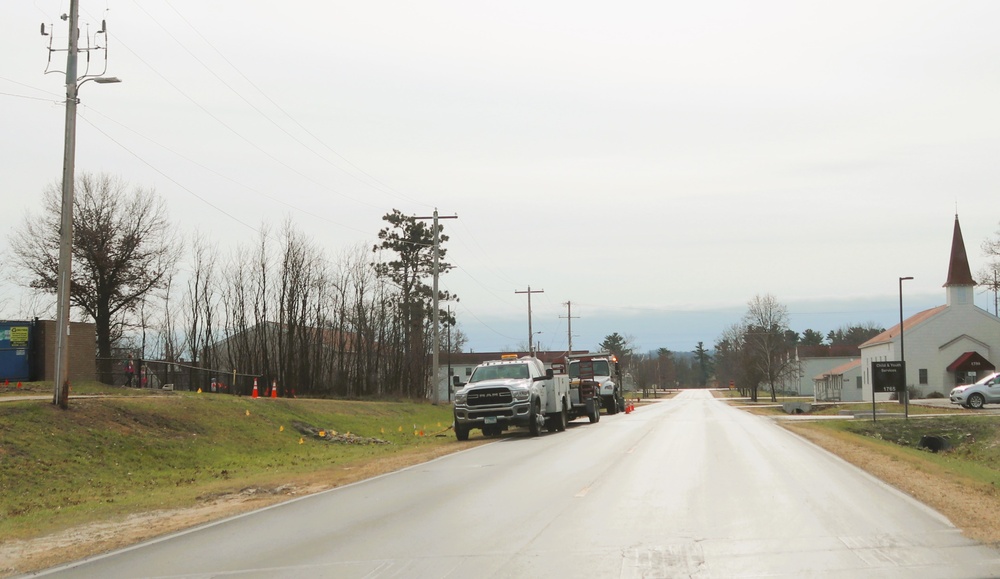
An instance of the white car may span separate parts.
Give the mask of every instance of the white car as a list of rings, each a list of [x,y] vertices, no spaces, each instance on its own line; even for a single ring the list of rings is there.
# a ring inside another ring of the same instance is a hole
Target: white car
[[[966,408],[982,409],[985,403],[1000,403],[1000,373],[992,373],[973,384],[957,386],[950,392],[950,401],[954,404],[959,404]]]

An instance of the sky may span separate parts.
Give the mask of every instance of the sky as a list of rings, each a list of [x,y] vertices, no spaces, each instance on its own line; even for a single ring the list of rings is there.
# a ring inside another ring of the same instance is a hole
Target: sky
[[[771,294],[788,307],[792,329],[827,331],[852,324],[894,325],[899,319],[899,276],[913,276],[904,286],[904,314],[942,304],[955,214],[959,215],[973,273],[989,263],[979,245],[1000,230],[1000,205],[996,200],[1000,152],[1000,3],[993,1],[651,1],[365,2],[130,0],[80,1],[81,34],[92,36],[107,21],[107,68],[101,51],[91,51],[91,74],[120,77],[121,84],[81,84],[77,126],[76,171],[112,173],[162,196],[181,234],[206,236],[226,252],[254,240],[261,226],[289,221],[332,256],[374,244],[386,213],[458,215],[444,222],[450,270],[440,286],[460,297],[452,307],[473,351],[508,350],[528,342],[527,293],[530,286],[533,341],[553,351],[567,348],[571,308],[573,348],[594,348],[608,333],[623,333],[641,350],[692,351],[700,340],[710,347],[756,295]],[[0,4],[0,202],[9,234],[0,236],[0,253],[7,253],[11,228],[41,208],[41,192],[61,179],[66,95],[64,71],[66,49],[68,0],[3,0]],[[24,318],[27,302],[6,258],[0,265],[0,317]],[[977,305],[993,310],[993,294],[977,293]]]

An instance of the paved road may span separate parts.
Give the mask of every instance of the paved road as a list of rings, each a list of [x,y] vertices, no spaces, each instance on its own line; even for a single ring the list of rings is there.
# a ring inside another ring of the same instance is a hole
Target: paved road
[[[383,477],[287,503],[54,571],[57,577],[113,577],[563,577],[981,577],[1000,576],[1000,553],[963,538],[942,516],[764,418],[730,408],[703,391],[690,391],[631,413],[603,418],[596,426],[575,421],[567,432],[532,439],[519,435]]]

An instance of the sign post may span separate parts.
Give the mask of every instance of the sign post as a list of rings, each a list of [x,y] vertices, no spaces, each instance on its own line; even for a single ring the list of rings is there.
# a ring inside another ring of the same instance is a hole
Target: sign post
[[[905,383],[905,361],[872,361],[872,396],[873,422],[876,421],[875,393],[905,393],[906,388]]]

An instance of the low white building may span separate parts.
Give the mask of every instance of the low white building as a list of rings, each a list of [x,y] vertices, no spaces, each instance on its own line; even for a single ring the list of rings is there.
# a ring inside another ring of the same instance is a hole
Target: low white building
[[[814,377],[814,383],[815,389],[814,400],[818,402],[823,401],[831,401],[852,402],[863,401],[862,394],[861,360],[857,358],[843,363]]]
[[[862,400],[872,400],[872,361],[897,361],[901,359],[901,343],[906,364],[906,385],[916,391],[914,397],[924,397],[933,392],[947,395],[956,384],[971,382],[995,368],[993,360],[1000,357],[1000,319],[975,305],[973,300],[975,281],[971,273],[958,219],[956,214],[948,274],[945,284],[946,304],[917,313],[902,322],[902,332],[898,324],[861,345]],[[889,399],[889,394],[877,394],[877,399]]]
[[[791,384],[786,385],[785,390],[795,390],[799,396],[815,396],[814,388],[815,382],[814,378],[849,361],[858,359],[861,354],[856,346],[832,345],[804,346],[800,345],[795,347],[795,356],[799,371],[797,379]]]

